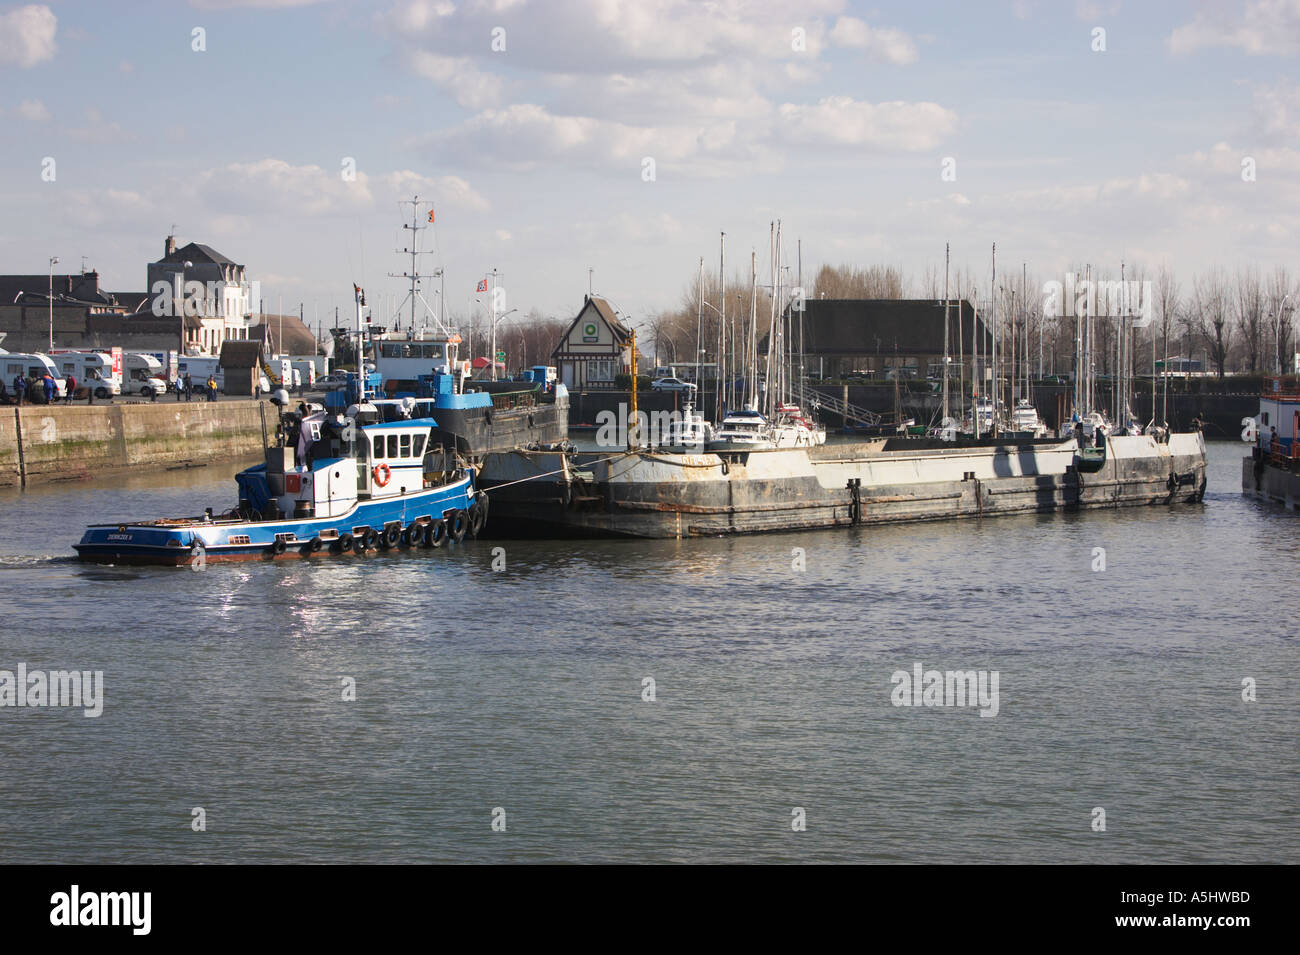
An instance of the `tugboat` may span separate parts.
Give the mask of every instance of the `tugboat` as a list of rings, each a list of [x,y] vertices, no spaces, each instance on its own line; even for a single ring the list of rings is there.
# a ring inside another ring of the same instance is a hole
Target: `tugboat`
[[[359,377],[359,401],[343,414],[329,414],[319,405],[300,404],[297,410],[289,410],[287,393],[278,393],[281,417],[274,444],[266,449],[266,462],[238,473],[239,505],[217,516],[210,507],[202,517],[91,525],[75,547],[79,560],[100,563],[183,565],[201,562],[337,555],[403,547],[438,547],[447,539],[458,542],[481,531],[487,517],[487,496],[476,488],[476,474],[453,449],[432,442],[438,423],[431,417],[417,416],[414,401],[383,410],[370,400],[366,374]],[[361,319],[365,293],[354,285],[360,335],[365,335]]]
[[[1242,472],[1242,492],[1295,510],[1300,499],[1300,388],[1294,378],[1274,377],[1268,380],[1268,389],[1261,394],[1258,417],[1243,419],[1242,439],[1252,445],[1249,455],[1244,457]]]

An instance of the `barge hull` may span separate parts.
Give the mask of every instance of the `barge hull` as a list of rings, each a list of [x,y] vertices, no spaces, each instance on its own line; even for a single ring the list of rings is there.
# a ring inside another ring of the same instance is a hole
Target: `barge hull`
[[[493,501],[487,533],[497,536],[680,538],[828,528],[1069,510],[1196,502],[1202,498],[1206,477],[1204,441],[1200,434],[1180,434],[1161,444],[1147,436],[1109,438],[1106,462],[1096,473],[1080,473],[1074,466],[1074,440],[945,449],[879,450],[885,443],[728,454],[591,453],[519,452],[487,457],[480,482]]]

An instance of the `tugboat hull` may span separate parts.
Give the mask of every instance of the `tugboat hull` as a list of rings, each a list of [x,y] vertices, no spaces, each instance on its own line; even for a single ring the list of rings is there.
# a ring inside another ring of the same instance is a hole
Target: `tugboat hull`
[[[455,537],[447,522],[460,513],[467,533],[472,523],[470,512],[476,501],[472,475],[459,481],[427,492],[373,502],[361,502],[343,515],[327,518],[245,521],[237,519],[168,520],[90,526],[74,548],[81,562],[178,566],[193,563],[316,557],[364,552],[366,529],[374,530],[379,547],[387,545],[381,535],[390,528],[402,530],[443,520],[445,534]],[[409,537],[399,538],[395,546],[411,546]]]

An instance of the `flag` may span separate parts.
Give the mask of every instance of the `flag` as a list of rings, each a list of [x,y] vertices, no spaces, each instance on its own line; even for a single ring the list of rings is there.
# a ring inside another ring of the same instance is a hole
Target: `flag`
[[[431,208],[428,214],[428,221],[432,224],[435,220],[434,210]]]
[[[485,292],[488,288],[488,284],[486,279],[484,279],[479,281],[475,291],[480,292]]]

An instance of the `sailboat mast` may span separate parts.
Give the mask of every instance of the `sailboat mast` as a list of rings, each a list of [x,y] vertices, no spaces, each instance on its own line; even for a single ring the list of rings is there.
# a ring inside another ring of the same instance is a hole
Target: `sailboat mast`
[[[949,385],[948,366],[950,346],[949,337],[950,307],[949,286],[950,256],[950,244],[945,242],[945,270],[944,303],[943,363],[942,368],[942,418],[945,423],[950,417],[949,398]]]
[[[992,243],[992,272],[990,288],[990,311],[993,334],[992,343],[992,386],[989,390],[992,401],[992,411],[991,430],[996,433],[997,423],[997,401],[999,393],[998,351],[998,330],[996,306],[996,243]]]

